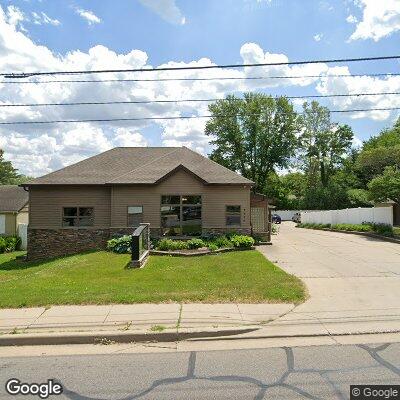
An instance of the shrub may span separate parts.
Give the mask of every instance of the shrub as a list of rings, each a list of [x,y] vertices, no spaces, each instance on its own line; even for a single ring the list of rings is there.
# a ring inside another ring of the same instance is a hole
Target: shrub
[[[187,240],[187,245],[189,249],[196,249],[200,248],[205,247],[205,244],[203,240],[198,238],[194,238],[188,241]]]
[[[188,249],[188,246],[187,242],[179,240],[165,239],[161,239],[158,244],[157,249],[163,251],[168,251],[181,250]]]
[[[394,231],[392,226],[387,224],[366,222],[361,223],[363,224],[352,224],[346,223],[330,225],[330,224],[301,223],[296,224],[297,227],[315,229],[324,229],[328,228],[335,230],[347,231],[368,232],[374,232],[381,235],[386,236],[394,236]]]
[[[367,224],[350,224],[345,223],[341,224],[338,224],[332,225],[332,229],[338,230],[349,231],[368,232],[372,230],[372,229],[371,225]]]
[[[4,238],[2,237],[0,237],[0,253],[4,253],[6,249],[6,243]]]
[[[107,243],[107,250],[117,253],[129,253],[131,252],[131,248],[132,238],[130,235],[126,235],[118,238],[110,239]]]
[[[331,227],[331,225],[330,224],[326,224],[308,223],[299,223],[295,226],[303,228],[316,229],[330,229]]]
[[[274,224],[271,224],[272,235],[273,234],[278,234],[279,232],[279,230],[278,225]]]
[[[218,250],[218,246],[217,245],[213,243],[209,243],[208,245],[208,249],[211,251],[215,251]]]
[[[254,238],[255,244],[260,244],[258,243],[264,242],[264,238],[262,236],[257,234],[253,234],[252,236],[253,240]]]
[[[21,242],[21,238],[16,236],[3,236],[1,237],[0,238],[0,253],[8,252],[12,252],[20,249]]]
[[[254,244],[254,240],[252,237],[244,235],[233,235],[230,240],[235,248],[251,248]]]
[[[229,248],[233,247],[233,245],[231,241],[225,236],[220,236],[211,241],[211,243],[215,244],[218,248]]]
[[[384,236],[393,236],[394,234],[393,228],[391,225],[380,223],[373,223],[372,226],[372,230],[377,233]]]
[[[241,236],[241,234],[239,232],[235,231],[229,231],[231,232],[227,232],[224,236],[227,238],[229,239],[227,240],[232,240],[230,239],[234,236]]]

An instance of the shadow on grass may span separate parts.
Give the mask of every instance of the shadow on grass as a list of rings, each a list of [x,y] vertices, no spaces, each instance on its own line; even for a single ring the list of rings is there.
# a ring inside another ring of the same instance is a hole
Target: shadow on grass
[[[54,262],[58,260],[64,260],[81,255],[86,255],[100,251],[100,250],[92,250],[84,252],[77,254],[68,255],[57,257],[55,257],[43,260],[33,261],[28,261],[24,258],[18,257],[8,261],[0,263],[0,271],[10,271],[15,270],[13,271],[23,270],[35,267],[42,266]]]

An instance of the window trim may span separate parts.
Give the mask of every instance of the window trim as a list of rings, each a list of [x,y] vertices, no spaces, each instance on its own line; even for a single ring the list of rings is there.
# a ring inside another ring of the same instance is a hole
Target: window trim
[[[228,228],[234,227],[233,228],[242,226],[242,205],[240,204],[225,204],[225,226]],[[239,215],[239,224],[228,224],[227,221],[228,215]],[[239,207],[240,209],[239,213],[236,213],[228,212],[228,207]]]
[[[144,216],[144,206],[142,205],[136,204],[138,205],[128,205],[126,209],[127,221],[127,227],[132,227],[129,224],[129,216],[130,214],[135,215],[131,213],[129,213],[129,208],[132,207],[141,207],[142,211],[141,213],[142,215],[142,220]],[[139,214],[138,212],[137,214]]]
[[[66,206],[62,206],[61,209],[61,225],[62,229],[86,229],[91,228],[95,226],[95,207],[91,205],[91,206],[86,205],[82,206],[72,205],[68,205]],[[92,225],[88,225],[82,226],[79,224],[79,209],[82,208],[92,208],[93,210],[93,216],[92,214],[93,223]],[[72,218],[76,218],[78,221],[78,225],[74,226],[64,226],[63,223],[63,219],[65,218],[69,218],[64,216],[64,209],[67,208],[77,208],[77,216],[75,217],[69,217]]]

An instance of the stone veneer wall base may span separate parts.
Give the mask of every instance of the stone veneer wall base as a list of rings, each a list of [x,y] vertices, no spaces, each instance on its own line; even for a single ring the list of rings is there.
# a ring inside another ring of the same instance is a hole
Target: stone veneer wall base
[[[53,229],[28,228],[28,237],[27,260],[41,260],[70,255],[93,250],[105,249],[108,241],[110,238],[133,233],[133,228],[103,228],[99,229],[93,228],[79,229],[75,228]],[[251,234],[251,228],[203,228],[202,234],[221,234],[234,231],[243,234]],[[151,236],[160,237],[161,233],[159,228],[151,228]]]

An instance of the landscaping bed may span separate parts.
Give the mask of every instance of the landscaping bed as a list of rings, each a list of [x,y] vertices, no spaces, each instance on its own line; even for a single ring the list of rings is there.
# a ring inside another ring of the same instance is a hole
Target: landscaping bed
[[[168,302],[240,302],[247,303],[270,302],[282,302],[299,303],[305,299],[305,290],[301,280],[287,273],[269,261],[261,253],[253,250],[223,253],[210,256],[180,257],[150,256],[144,269],[129,269],[130,255],[101,251],[87,253],[40,262],[28,262],[16,259],[17,255],[24,254],[19,252],[0,255],[0,308],[27,307],[69,304],[151,303]]]
[[[199,238],[194,238],[183,240],[168,238],[155,238],[151,239],[151,250],[153,254],[182,255],[191,255],[196,254],[201,255],[224,251],[240,250],[247,249],[253,249],[256,240],[252,237],[247,235],[241,235],[234,233],[224,235],[218,235]],[[132,236],[127,235],[119,237],[107,241],[107,250],[120,254],[131,253]]]
[[[154,255],[175,256],[179,256],[190,257],[195,256],[210,255],[228,252],[238,251],[251,250],[255,250],[255,247],[245,248],[220,248],[215,250],[211,250],[205,247],[197,249],[177,250],[174,251],[170,250],[165,251],[157,250],[150,250],[150,254]]]
[[[344,233],[349,233],[367,236],[384,240],[396,243],[400,243],[400,237],[398,229],[389,225],[383,224],[366,223],[360,224],[333,224],[335,225],[327,224],[305,223],[298,223],[295,227],[310,229],[321,230]]]

